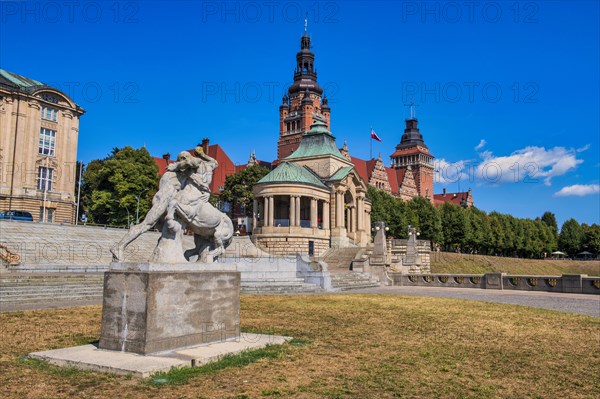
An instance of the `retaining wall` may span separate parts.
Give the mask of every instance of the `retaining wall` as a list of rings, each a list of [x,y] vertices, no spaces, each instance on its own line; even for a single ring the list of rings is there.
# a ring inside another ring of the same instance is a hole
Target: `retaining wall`
[[[504,273],[472,274],[434,274],[410,275],[394,272],[387,272],[391,285],[404,286],[420,286],[454,288],[470,288],[552,292],[591,294],[600,295],[600,277],[592,277],[584,275],[540,276],[508,275]]]

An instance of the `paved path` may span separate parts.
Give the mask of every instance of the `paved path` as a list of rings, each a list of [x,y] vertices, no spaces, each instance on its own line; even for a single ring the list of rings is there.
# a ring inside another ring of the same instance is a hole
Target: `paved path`
[[[392,287],[380,287],[358,290],[346,291],[340,294],[364,293],[375,294],[406,295],[452,298],[518,305],[561,311],[571,313],[600,317],[600,295],[569,294],[559,293],[495,290],[450,288],[414,287],[405,287],[396,286]],[[93,301],[78,301],[50,302],[34,304],[0,304],[0,312],[9,311],[56,308],[102,304],[101,300]]]
[[[421,296],[451,298],[509,304],[525,306],[592,316],[600,318],[600,295],[554,293],[544,292],[514,291],[509,290],[472,289],[450,288],[416,287],[406,287],[395,286],[391,287],[381,287],[350,291],[350,293],[362,293]]]
[[[27,310],[34,310],[47,309],[62,308],[82,306],[97,305],[102,305],[102,299],[98,299],[94,300],[83,300],[61,301],[49,301],[37,303],[29,303],[25,304],[17,303],[0,303],[0,312],[7,312]]]

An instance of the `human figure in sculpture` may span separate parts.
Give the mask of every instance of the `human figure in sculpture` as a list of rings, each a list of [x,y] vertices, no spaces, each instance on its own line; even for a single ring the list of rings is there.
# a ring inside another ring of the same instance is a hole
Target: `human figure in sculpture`
[[[218,162],[203,152],[202,147],[198,146],[194,151],[198,158],[194,158],[187,152],[181,152],[178,157],[178,161],[185,159],[187,163],[192,165],[192,168],[187,168],[186,173],[187,177],[183,185],[170,200],[167,209],[167,213],[165,220],[170,230],[177,231],[183,227],[179,224],[175,217],[175,213],[180,214],[189,224],[194,220],[194,216],[202,212],[203,205],[209,203],[210,193],[210,185],[214,171],[218,166]]]
[[[195,152],[200,161],[197,171],[189,176],[184,187],[170,201],[165,219],[168,227],[171,231],[178,231],[184,225],[194,233],[195,248],[185,252],[186,258],[197,255],[200,260],[208,261],[223,253],[233,234],[233,224],[227,216],[212,206],[208,201],[210,197],[210,190],[209,186],[212,180],[213,171],[218,166],[218,162],[203,152],[201,147],[196,147]]]
[[[181,224],[188,225],[195,233],[196,253],[200,252],[198,246],[207,247],[206,240],[211,235],[218,235],[215,241],[217,247],[223,247],[227,238],[227,222],[223,220],[223,216],[228,220],[229,218],[217,210],[208,203],[210,192],[209,186],[212,180],[213,171],[218,165],[217,161],[205,154],[200,147],[196,147],[195,152],[200,158],[195,158],[187,151],[182,152],[178,155],[177,162],[169,165],[159,184],[159,189],[152,201],[152,207],[142,222],[130,228],[128,232],[111,251],[114,261],[123,261],[125,248],[134,240],[158,223],[161,231],[163,222],[167,222],[167,228],[175,233],[185,227]],[[224,251],[224,248],[217,248],[216,256]],[[176,216],[180,216],[184,220],[180,220]],[[205,215],[201,218],[197,215]]]

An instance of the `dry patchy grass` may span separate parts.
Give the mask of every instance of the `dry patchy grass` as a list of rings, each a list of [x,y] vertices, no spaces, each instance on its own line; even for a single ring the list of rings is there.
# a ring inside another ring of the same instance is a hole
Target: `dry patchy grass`
[[[448,299],[374,295],[324,295],[320,296],[243,296],[242,301],[242,326],[245,331],[256,331],[293,336],[308,344],[300,346],[287,344],[276,356],[261,359],[241,367],[221,368],[192,377],[183,384],[158,386],[134,378],[61,369],[19,359],[28,352],[92,342],[98,338],[101,310],[99,306],[0,314],[2,330],[0,366],[0,396],[4,398],[56,398],[67,397],[90,398],[269,398],[493,398],[596,398],[600,388],[600,320],[596,318],[514,306]]]
[[[600,276],[600,261],[551,260],[550,259],[544,260],[513,258],[478,255],[460,254],[444,252],[431,253],[431,269],[433,273],[451,273],[480,274],[494,272],[505,272],[509,274],[524,275],[551,275],[574,274],[587,274],[590,276]]]

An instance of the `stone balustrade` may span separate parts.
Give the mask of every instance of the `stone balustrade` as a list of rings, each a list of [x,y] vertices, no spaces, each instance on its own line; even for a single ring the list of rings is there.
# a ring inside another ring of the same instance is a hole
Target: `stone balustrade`
[[[389,281],[395,286],[419,286],[453,288],[470,288],[550,292],[591,294],[600,295],[600,277],[592,277],[585,275],[542,276],[524,275],[508,275],[504,273],[470,274],[406,274],[395,272],[388,272]]]

